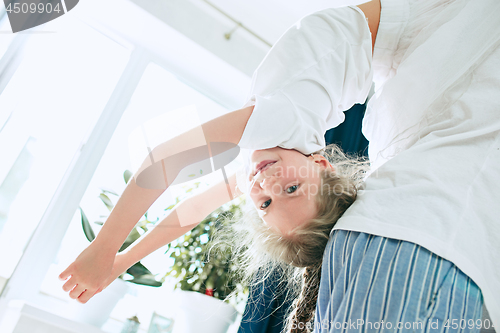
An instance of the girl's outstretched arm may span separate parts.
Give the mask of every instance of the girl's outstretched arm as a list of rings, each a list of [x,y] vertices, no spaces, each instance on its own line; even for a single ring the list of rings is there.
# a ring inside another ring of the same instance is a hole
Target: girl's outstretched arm
[[[127,186],[97,237],[59,276],[61,280],[69,279],[63,286],[63,290],[68,291],[70,297],[84,303],[89,299],[100,289],[111,274],[116,254],[131,230],[152,204],[166,189],[147,189],[139,187],[133,177]],[[253,105],[221,116],[201,125],[207,144],[211,142],[227,142],[238,144],[240,140],[248,120],[253,110]],[[182,147],[191,148],[190,141],[194,133],[193,130],[182,134],[160,145],[154,149],[161,150],[164,158],[182,151]],[[178,165],[178,172],[187,165]]]
[[[224,204],[243,194],[236,186],[236,173],[228,177],[229,184],[226,184],[224,180],[210,187],[205,190],[186,199],[177,204],[174,208],[163,220],[124,251],[116,255],[115,260],[111,274],[104,284],[102,290],[106,287],[131,266],[153,252],[176,239],[195,227],[209,214]],[[228,193],[228,185],[231,190],[231,194]]]

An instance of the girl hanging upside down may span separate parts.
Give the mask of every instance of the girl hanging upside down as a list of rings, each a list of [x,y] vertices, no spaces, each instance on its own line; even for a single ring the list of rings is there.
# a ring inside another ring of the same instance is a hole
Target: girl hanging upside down
[[[500,221],[500,195],[496,185],[500,184],[500,126],[498,95],[500,91],[500,21],[497,17],[500,2],[493,0],[375,0],[359,6],[326,9],[304,17],[278,40],[255,72],[248,102],[243,108],[202,124],[206,143],[228,142],[249,150],[249,159],[244,180],[232,174],[228,179],[230,194],[224,181],[180,203],[158,226],[125,252],[116,254],[127,235],[148,208],[166,190],[140,187],[141,171],[131,180],[98,236],[60,276],[70,297],[84,303],[137,261],[190,230],[212,211],[237,196],[245,194],[251,208],[243,222],[251,229],[250,251],[257,259],[283,262],[303,270],[304,284],[288,323],[289,332],[386,331],[480,331],[483,302],[494,324],[500,327]],[[364,162],[347,158],[335,147],[324,147],[324,132],[344,121],[343,111],[366,100],[373,82],[375,86],[363,122],[363,132],[369,141],[370,171]],[[153,150],[157,161],[189,148],[193,133],[188,132],[164,143]],[[186,165],[178,165],[168,172],[175,175]]]

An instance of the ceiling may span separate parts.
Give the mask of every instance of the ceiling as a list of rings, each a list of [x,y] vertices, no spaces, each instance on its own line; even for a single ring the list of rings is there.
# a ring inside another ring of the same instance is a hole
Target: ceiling
[[[128,0],[171,27],[250,77],[271,47],[285,31],[301,18],[311,13],[322,9],[357,4],[367,2],[365,0],[221,0]],[[245,29],[239,28],[238,24],[243,25]]]
[[[272,44],[284,33],[286,29],[292,25],[300,18],[312,12],[331,7],[338,7],[348,5],[354,5],[366,2],[368,0],[269,0],[198,0],[201,1],[207,1],[216,6],[251,30],[265,40]]]

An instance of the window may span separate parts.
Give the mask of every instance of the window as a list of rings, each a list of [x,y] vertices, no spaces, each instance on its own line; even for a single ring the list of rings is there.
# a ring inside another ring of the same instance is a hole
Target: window
[[[131,2],[87,0],[81,3],[69,14],[43,25],[43,32],[15,36],[29,36],[25,50],[26,57],[12,77],[5,80],[8,84],[0,95],[0,120],[9,119],[0,133],[0,187],[0,201],[7,200],[0,208],[4,217],[0,233],[2,252],[0,259],[0,290],[7,277],[11,277],[0,298],[0,322],[4,314],[1,309],[11,300],[22,299],[60,316],[71,300],[62,291],[56,276],[89,242],[83,237],[77,205],[82,206],[92,222],[99,219],[105,208],[96,196],[102,187],[121,192],[125,184],[122,179],[122,171],[129,167],[127,139],[132,130],[146,120],[180,107],[195,104],[200,111],[200,120],[205,121],[227,111],[226,107],[233,110],[242,105],[250,81],[248,77]],[[149,256],[144,262],[155,273],[161,274],[167,270],[164,257],[159,250],[158,255]],[[144,287],[135,303],[156,297],[155,302],[139,309],[153,312],[152,304],[161,302],[157,289]],[[150,210],[152,215],[162,213],[166,203],[177,195],[173,192],[168,193]],[[129,304],[125,299],[112,316],[122,321]],[[223,179],[220,171],[202,178],[208,184],[212,179]],[[73,198],[65,205],[66,195]],[[111,331],[118,331],[119,322]]]
[[[10,25],[4,8],[2,6],[0,9],[0,58],[4,55],[7,49],[11,42],[14,38],[15,35],[13,34],[12,33]]]
[[[9,254],[0,256],[0,276],[5,279],[10,277],[24,249],[69,165],[85,137],[96,121],[107,102],[129,58],[130,50],[116,43],[80,21],[61,18],[47,24],[47,32],[28,39],[25,51],[25,58],[0,97],[0,120],[2,114],[11,114],[0,133],[0,149],[2,156],[0,167],[0,253]],[[1,24],[5,25],[6,19]]]
[[[173,75],[158,65],[151,63],[146,69],[134,94],[105,152],[81,202],[81,206],[96,233],[101,227],[93,221],[104,222],[109,211],[99,198],[101,188],[121,195],[126,185],[122,173],[127,169],[132,170],[128,144],[129,135],[140,125],[163,114],[194,104],[199,112],[200,120],[204,122],[229,111],[202,94],[180,81]],[[65,236],[55,262],[51,267],[42,286],[42,292],[59,298],[64,301],[68,301],[67,293],[63,292],[56,276],[66,268],[89,243],[85,237],[82,228],[80,211],[77,210]],[[150,287],[144,287],[138,286],[138,298],[128,300],[131,304],[118,306],[113,316],[122,321],[131,316],[130,307],[134,308],[144,318],[148,318],[154,309],[153,305],[160,301],[157,296],[158,291],[153,292]],[[171,187],[156,201],[148,211],[150,220],[162,219],[166,215],[165,208],[175,202],[175,197],[183,194],[183,187],[190,184],[179,184]],[[170,260],[161,249],[141,261],[153,273],[160,277],[170,270]],[[223,179],[220,170],[214,174],[196,179],[204,186]],[[237,167],[241,163],[237,160],[228,165],[229,169]],[[109,196],[115,204],[118,197],[108,193]],[[172,286],[168,285],[164,291],[168,293],[172,291]],[[166,138],[175,136],[179,133],[168,133]],[[175,128],[178,132],[182,132],[186,129]],[[164,128],[168,131],[168,123]],[[179,121],[174,124],[178,127]]]

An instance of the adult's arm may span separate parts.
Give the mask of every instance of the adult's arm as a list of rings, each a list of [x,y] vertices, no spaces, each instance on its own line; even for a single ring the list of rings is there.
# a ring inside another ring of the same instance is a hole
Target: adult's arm
[[[362,10],[365,15],[367,19],[372,38],[372,51],[373,53],[376,38],[380,21],[381,11],[381,0],[372,0],[368,2],[357,6],[361,10]]]

